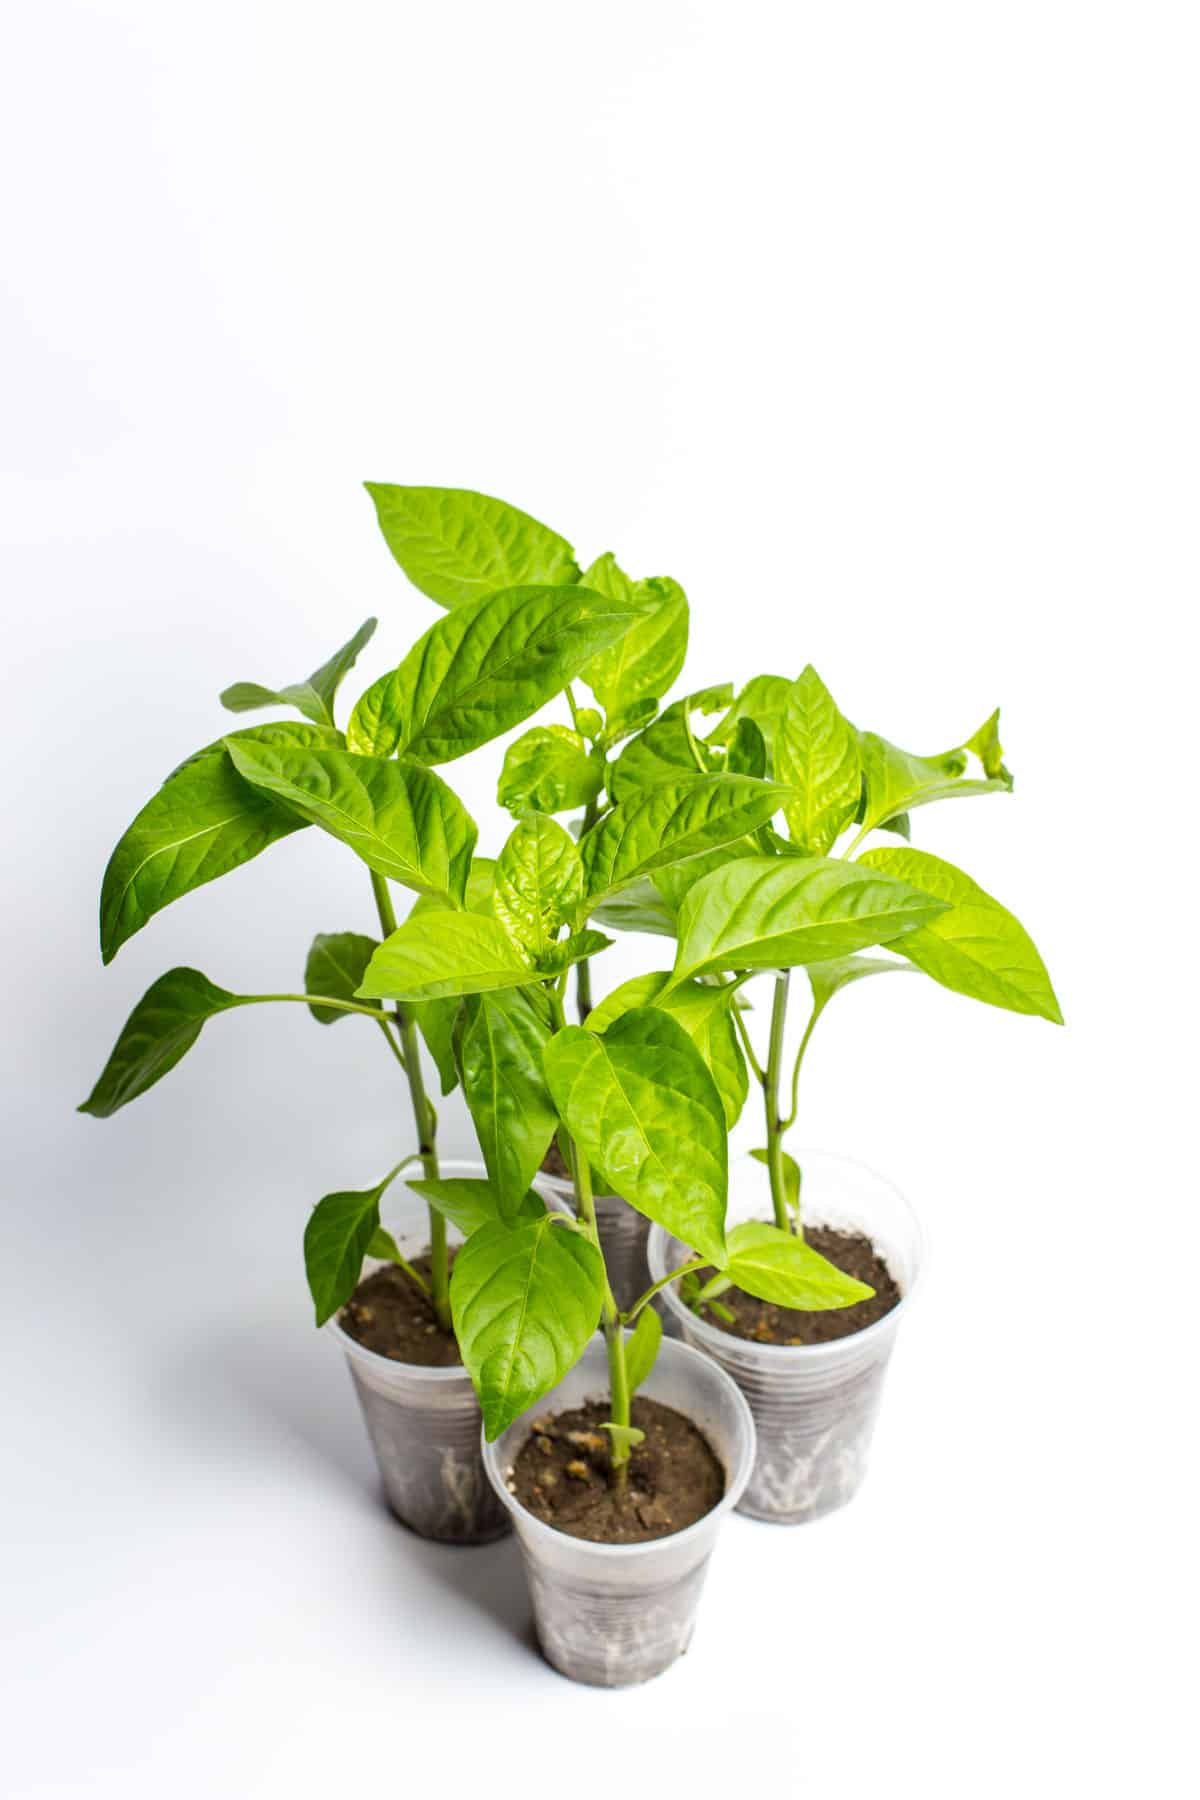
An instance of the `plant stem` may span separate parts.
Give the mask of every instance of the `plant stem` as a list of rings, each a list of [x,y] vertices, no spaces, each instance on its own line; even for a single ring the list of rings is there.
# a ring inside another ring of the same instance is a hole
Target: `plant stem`
[[[783,1127],[779,1105],[780,1076],[783,1057],[790,972],[782,971],[776,977],[772,1011],[768,1061],[763,1086],[767,1140],[768,1167],[775,1222],[779,1228],[790,1231],[792,1227],[786,1199],[786,1189],[782,1156],[782,1141]]]
[[[675,1281],[706,1266],[702,1257],[681,1265],[656,1281],[640,1296],[623,1316],[623,1321],[627,1326],[632,1324],[657,1293]]]
[[[794,1126],[798,1113],[798,1087],[801,1065],[815,1026],[824,1009],[815,1003],[799,1044],[794,1064],[791,1087],[791,1108],[788,1118],[781,1124],[781,1133],[786,1133]]]
[[[334,1010],[359,1013],[374,1019],[386,1025],[387,1016],[385,1012],[376,1007],[316,994],[302,993],[275,993],[242,997],[247,1002],[296,1002],[308,1005],[328,1007]]]
[[[426,1094],[415,1022],[397,1001],[394,1012],[424,1174],[427,1179],[436,1180],[440,1176],[436,1146],[436,1117]],[[449,1263],[446,1220],[435,1208],[428,1207],[431,1253],[430,1285],[435,1318],[440,1328],[448,1333],[452,1328],[448,1290],[449,1282]],[[387,879],[371,870],[371,881],[381,928],[386,938],[398,928]]]
[[[584,1024],[593,1006],[591,984],[590,959],[584,958],[576,966],[576,1004],[579,1023]],[[595,799],[587,803],[582,823],[581,838],[594,825],[598,816],[598,810]]]
[[[603,1326],[608,1356],[611,1397],[611,1422],[629,1429],[631,1417],[631,1402],[626,1361],[624,1327],[605,1270]],[[591,1172],[587,1157],[573,1141],[572,1156],[579,1213],[589,1236],[603,1260],[591,1184]],[[618,1493],[623,1493],[626,1485],[629,1450],[628,1443],[614,1438],[611,1454],[614,1482]]]

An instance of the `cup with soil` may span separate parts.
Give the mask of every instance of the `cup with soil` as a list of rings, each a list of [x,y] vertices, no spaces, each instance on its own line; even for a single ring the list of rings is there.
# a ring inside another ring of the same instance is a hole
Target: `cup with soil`
[[[779,1523],[807,1523],[849,1502],[863,1479],[887,1366],[900,1322],[916,1282],[922,1255],[921,1231],[910,1208],[892,1184],[857,1162],[818,1151],[796,1153],[802,1172],[801,1207],[805,1239],[827,1259],[876,1289],[873,1299],[827,1312],[799,1312],[758,1300],[733,1287],[719,1295],[720,1310],[693,1311],[673,1283],[660,1296],[685,1341],[711,1356],[735,1380],[755,1416],[758,1447],[755,1465],[738,1507],[744,1514]],[[772,1217],[765,1169],[749,1157],[731,1167],[727,1225]],[[657,1281],[690,1257],[687,1248],[656,1224],[647,1245],[651,1277]]]
[[[343,1348],[377,1459],[388,1505],[404,1524],[424,1537],[458,1545],[490,1542],[510,1530],[508,1517],[485,1474],[479,1448],[481,1417],[479,1404],[453,1334],[438,1327],[430,1300],[398,1265],[367,1258],[354,1296],[326,1326]],[[429,1215],[424,1202],[397,1180],[385,1201],[383,1222],[402,1254],[423,1277],[429,1274]],[[442,1160],[440,1173],[447,1177],[486,1178],[486,1170],[476,1163]],[[451,1264],[461,1238],[452,1225],[447,1228]]]
[[[712,1360],[676,1341],[663,1341],[653,1367],[632,1403],[632,1424],[646,1435],[626,1463],[623,1488],[614,1482],[607,1434],[599,1427],[611,1414],[605,1346],[597,1338],[562,1382],[483,1450],[485,1467],[500,1502],[511,1516],[525,1563],[539,1643],[549,1663],[573,1681],[611,1687],[642,1683],[662,1672],[689,1647],[707,1565],[721,1524],[740,1498],[754,1460],[754,1426],[749,1407],[734,1383]]]
[[[650,1221],[619,1196],[597,1191],[593,1197],[600,1243],[615,1300],[622,1312],[631,1307],[650,1285],[647,1255]],[[551,1199],[568,1210],[574,1210],[575,1200],[574,1186],[557,1142],[552,1142],[543,1163],[537,1186]]]

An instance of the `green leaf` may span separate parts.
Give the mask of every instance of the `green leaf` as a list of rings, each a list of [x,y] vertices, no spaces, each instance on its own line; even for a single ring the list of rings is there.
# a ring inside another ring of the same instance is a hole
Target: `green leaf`
[[[456,795],[438,775],[413,761],[383,761],[338,750],[293,750],[229,742],[238,773],[347,845],[374,871],[418,891],[460,904],[477,835],[477,828]]]
[[[727,1183],[726,1119],[714,1081],[699,1053],[678,1021],[655,1008],[638,1008],[620,1016],[601,1037],[579,1026],[562,1029],[547,1046],[544,1057],[548,1084],[562,1120],[592,1164],[604,1172],[606,1186],[719,1265],[725,1261],[723,1228]]]
[[[789,678],[775,675],[758,675],[747,683],[707,741],[714,745],[733,745],[739,724],[743,718],[749,718],[758,726],[763,736],[769,757],[773,757],[777,733],[794,684]]]
[[[539,973],[548,976],[558,975],[567,968],[581,961],[590,959],[611,946],[614,940],[597,930],[586,929],[552,945],[538,961]]]
[[[950,910],[897,942],[894,947],[920,969],[947,988],[1000,1008],[1064,1023],[1047,970],[1033,942],[1018,920],[960,869],[928,853],[910,849],[879,848],[865,853],[860,862],[909,883],[950,904]]]
[[[602,1423],[600,1428],[609,1433],[612,1440],[614,1465],[627,1460],[629,1451],[643,1442],[645,1438],[645,1432],[637,1427],[621,1425],[611,1421]]]
[[[454,1035],[461,999],[457,996],[419,1002],[409,1000],[406,1004],[406,1011],[412,1018],[438,1071],[440,1090],[443,1096],[452,1092],[459,1082],[454,1049]]]
[[[656,869],[700,855],[739,838],[769,820],[791,796],[791,789],[741,776],[715,775],[667,785],[621,802],[584,835],[580,845],[590,909]]]
[[[1007,771],[981,779],[963,779],[968,764],[967,745],[931,758],[921,757],[905,751],[872,732],[858,733],[862,770],[865,781],[865,804],[861,823],[864,831],[881,827],[916,807],[944,799],[1012,790],[1012,779]],[[990,720],[970,742],[985,741]],[[995,766],[999,766],[989,747],[989,757]]]
[[[770,1223],[750,1222],[733,1227],[728,1236],[729,1257],[724,1274],[745,1292],[770,1303],[805,1311],[836,1310],[870,1298],[876,1290],[844,1273],[797,1236]]]
[[[672,979],[668,972],[657,972],[630,978],[599,1003],[588,1016],[585,1028],[603,1034],[615,1020],[637,1007],[656,1006],[677,1020],[702,1056],[714,1080],[721,1099],[727,1128],[732,1129],[742,1111],[748,1091],[747,1071],[731,1010],[736,998],[732,987],[688,981],[664,994]]]
[[[317,934],[310,949],[305,968],[305,992],[343,1000],[353,1000],[371,957],[378,945],[376,939],[357,933]],[[313,1017],[322,1024],[330,1024],[355,1015],[333,1008],[313,1005],[309,1009]]]
[[[488,1441],[494,1441],[517,1417],[558,1384],[579,1359],[597,1327],[605,1286],[604,1264],[598,1250],[584,1235],[548,1216],[513,1229],[503,1224],[485,1225],[471,1235],[454,1260],[450,1286],[451,1311],[460,1351],[479,1397]]]
[[[675,909],[663,897],[650,879],[638,882],[593,909],[592,916],[597,923],[609,929],[625,932],[638,932],[675,939],[677,922]]]
[[[389,1261],[405,1266],[405,1260],[392,1234],[381,1226],[375,1230],[366,1247],[365,1255],[383,1261]]]
[[[734,740],[729,750],[726,767],[729,773],[745,774],[758,778],[767,778],[769,763],[764,736],[759,726],[748,716],[738,720]]]
[[[471,1005],[471,1020],[462,1043],[464,1092],[502,1217],[511,1219],[536,1175],[559,1122],[543,1071],[542,1054],[551,1034],[521,994],[514,992],[482,995]]]
[[[173,772],[130,825],[113,852],[104,876],[100,907],[102,961],[109,963],[122,945],[165,906],[255,857],[272,843],[304,827],[308,823],[241,779],[222,740],[198,752]],[[233,733],[228,741],[263,746],[310,747],[337,743],[338,735],[327,729],[296,722],[282,722]]]
[[[386,939],[373,956],[357,995],[415,1001],[518,987],[534,980],[534,970],[497,920],[466,912],[433,911],[405,921]]]
[[[810,663],[793,685],[776,734],[774,764],[776,775],[798,789],[798,798],[785,810],[793,842],[812,854],[825,855],[857,811],[863,790],[857,733],[841,714],[824,683]]]
[[[874,944],[886,943],[933,920],[947,905],[881,871],[831,858],[743,858],[711,873],[686,896],[679,917],[679,943],[672,983],[720,970],[777,969],[824,961]]]
[[[359,654],[372,637],[377,625],[376,618],[369,618],[347,643],[305,681],[273,690],[254,683],[235,683],[220,695],[221,704],[231,711],[240,712],[264,706],[292,705],[318,725],[334,726],[333,708],[337,692],[344,677],[355,664]]]
[[[574,716],[575,732],[593,743],[600,738],[604,730],[604,720],[600,712],[590,707],[576,708]]]
[[[979,758],[986,777],[1002,779],[1010,789],[1013,779],[1003,763],[1003,751],[999,735],[999,724],[1000,710],[998,707],[968,741],[964,747]]]
[[[168,972],[155,981],[134,1008],[90,1096],[77,1110],[98,1118],[106,1118],[153,1086],[180,1061],[197,1039],[205,1022],[220,1012],[252,1002],[250,997],[238,996],[214,985],[201,972],[182,966]]]
[[[584,896],[584,875],[578,848],[569,833],[552,818],[532,812],[521,819],[511,833],[496,860],[492,904],[493,913],[513,938],[535,961],[546,955],[563,925]]]
[[[413,1179],[407,1185],[447,1219],[467,1238],[484,1226],[497,1223],[523,1223],[540,1218],[546,1213],[546,1205],[534,1191],[528,1191],[520,1198],[513,1219],[505,1220],[496,1191],[489,1181],[467,1178]]]
[[[581,675],[608,716],[616,716],[639,700],[666,695],[682,669],[687,652],[689,616],[687,599],[680,585],[668,577],[649,578],[635,583],[621,571],[611,553],[604,554],[582,576],[583,585],[615,599],[642,604],[647,614],[622,640],[591,660]]]
[[[729,683],[697,692],[674,703],[630,742],[608,771],[608,787],[614,802],[620,802],[664,784],[696,776],[700,773],[688,738],[688,722],[692,713],[711,714],[728,705],[733,691]],[[721,757],[711,755],[698,743],[701,758],[714,770],[719,768]]]
[[[548,814],[587,806],[600,792],[604,776],[603,760],[593,755],[583,735],[560,724],[533,728],[509,746],[504,759],[497,795],[500,804],[516,815],[529,809]]]
[[[763,853],[756,835],[737,839],[703,855],[655,871],[649,879],[672,910],[677,915],[685,897],[697,883],[714,870],[746,856],[759,856]]]
[[[520,510],[500,500],[467,490],[427,487],[407,487],[367,482],[384,538],[401,568],[420,591],[449,609],[505,588],[529,584],[558,585],[576,583],[580,577],[571,546],[562,537]]]
[[[884,973],[911,973],[910,964],[879,958],[871,958],[853,955],[807,965],[806,972],[812,989],[814,1005],[822,1010],[832,997],[843,988],[865,978]]]
[[[599,735],[599,742],[606,751],[611,749],[649,724],[658,715],[659,703],[656,697],[647,696],[630,704],[604,722],[602,731]],[[581,709],[577,717],[578,729],[584,730],[583,720],[585,716],[600,717],[593,709]]]
[[[662,1337],[662,1321],[653,1305],[646,1305],[639,1314],[633,1329],[626,1339],[626,1371],[630,1398],[637,1391],[651,1371],[657,1357]]]
[[[379,1228],[379,1202],[391,1176],[371,1190],[338,1192],[323,1197],[311,1212],[304,1235],[304,1254],[308,1283],[314,1303],[316,1324],[320,1327],[351,1298],[360,1279],[363,1258],[370,1250]],[[389,1237],[392,1252],[399,1252]]]
[[[784,1180],[784,1201],[793,1213],[799,1211],[801,1188],[801,1170],[794,1158],[785,1151],[780,1151]],[[756,1148],[749,1152],[752,1158],[769,1168],[769,1154],[766,1149]]]
[[[521,585],[468,602],[430,627],[397,668],[376,681],[360,698],[350,718],[346,736],[351,749],[381,758],[404,752],[427,764],[453,761],[520,723],[563,689],[596,652],[618,641],[642,615],[638,609],[579,588]]]

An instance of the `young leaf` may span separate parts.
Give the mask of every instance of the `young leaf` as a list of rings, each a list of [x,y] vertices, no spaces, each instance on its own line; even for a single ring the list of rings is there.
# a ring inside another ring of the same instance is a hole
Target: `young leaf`
[[[688,734],[688,721],[692,713],[712,714],[728,704],[733,692],[729,683],[696,692],[674,703],[627,744],[608,772],[609,791],[614,802],[620,802],[667,783],[694,777],[700,773]],[[712,771],[719,769],[721,759],[706,752],[701,744],[697,743],[701,758]]]
[[[1013,779],[1003,763],[1003,752],[999,735],[1000,708],[997,708],[972,737],[968,739],[964,747],[979,758],[986,777],[1003,779],[1011,789]]]
[[[617,641],[643,616],[637,607],[572,587],[520,586],[469,601],[430,627],[397,668],[380,679],[360,697],[346,728],[350,749],[382,758],[403,752],[427,764],[454,760],[520,723],[563,689],[597,651]]]
[[[784,1151],[780,1153],[784,1179],[784,1197],[786,1205],[795,1213],[799,1208],[801,1192],[801,1171],[799,1166],[791,1155]],[[760,1163],[769,1166],[769,1152],[765,1149],[754,1148],[748,1153]]]
[[[652,1370],[657,1357],[662,1337],[662,1321],[653,1305],[646,1305],[638,1315],[633,1329],[626,1341],[626,1369],[630,1398],[635,1393]]]
[[[587,1017],[587,1029],[602,1034],[620,1016],[637,1007],[658,1006],[678,1021],[701,1054],[715,1082],[724,1110],[727,1128],[732,1129],[743,1108],[748,1089],[747,1070],[731,1012],[735,997],[732,987],[688,981],[664,994],[670,983],[670,973],[658,972],[631,978],[608,995]]]
[[[584,737],[568,727],[555,724],[534,728],[510,745],[505,755],[497,793],[498,803],[516,815],[528,810],[549,814],[587,806],[600,793],[604,775],[603,759],[593,756]]]
[[[130,825],[113,852],[104,876],[100,906],[100,928],[103,962],[109,963],[122,945],[166,905],[248,861],[277,840],[303,828],[308,823],[241,779],[222,740],[197,753],[173,772]],[[331,730],[297,722],[282,722],[233,733],[228,741],[268,747],[309,747],[335,744],[339,737]]]
[[[684,665],[688,639],[688,604],[683,589],[669,577],[651,578],[634,583],[621,571],[611,553],[604,554],[583,574],[582,585],[614,598],[641,602],[647,609],[645,618],[632,627],[621,641],[591,660],[581,675],[608,716],[615,717],[638,700],[666,695]]]
[[[546,1216],[527,1225],[486,1224],[471,1235],[455,1259],[450,1284],[451,1313],[460,1350],[479,1397],[488,1441],[494,1441],[518,1416],[559,1383],[582,1354],[598,1324],[605,1285],[604,1264],[599,1252],[583,1234]]]
[[[786,677],[774,675],[759,675],[751,679],[741,691],[714,731],[708,737],[707,742],[714,745],[733,745],[739,724],[743,718],[749,718],[759,727],[765,742],[769,759],[773,757],[776,736],[794,684]]]
[[[376,1228],[366,1247],[365,1255],[371,1257],[403,1265],[405,1261],[393,1236],[381,1226]]]
[[[308,1220],[304,1236],[306,1274],[315,1309],[316,1325],[320,1327],[352,1297],[360,1278],[363,1258],[370,1250],[379,1226],[379,1202],[391,1176],[373,1189],[359,1192],[348,1191],[329,1194],[318,1202]]]
[[[602,1423],[600,1428],[610,1434],[612,1440],[614,1464],[627,1460],[629,1451],[643,1442],[645,1438],[645,1432],[637,1427],[621,1425],[611,1421]]]
[[[912,972],[909,964],[880,958],[871,958],[852,955],[807,965],[806,971],[813,994],[814,1005],[821,1010],[836,993],[845,987],[867,977],[890,972]]]
[[[702,1058],[677,1020],[654,1008],[638,1008],[619,1017],[601,1037],[581,1027],[566,1027],[547,1044],[544,1060],[549,1087],[561,1118],[593,1165],[604,1172],[606,1184],[638,1210],[717,1263],[724,1263],[723,1223],[727,1188],[726,1122],[720,1096]]]
[[[729,773],[750,775],[760,779],[769,776],[769,760],[763,732],[753,719],[744,716],[738,720],[733,742],[729,749],[726,766]]]
[[[344,677],[354,665],[360,652],[370,640],[377,626],[376,618],[369,618],[347,643],[305,681],[273,690],[254,683],[235,683],[220,695],[221,704],[231,711],[240,712],[264,706],[292,705],[318,725],[334,726],[333,708],[337,692]]]
[[[676,912],[649,878],[637,882],[593,909],[592,916],[597,923],[609,929],[625,932],[637,932],[675,939],[677,923]]]
[[[305,992],[345,1000],[353,999],[372,955],[378,946],[377,940],[363,934],[342,933],[338,934],[318,934],[314,939],[307,959],[305,971]],[[338,1009],[313,1005],[309,1009],[313,1017],[322,1024],[330,1024],[355,1015]]]
[[[605,750],[611,749],[649,724],[658,715],[659,705],[657,697],[648,696],[631,703],[602,723],[602,729],[598,734],[598,741]],[[583,721],[601,718],[595,709],[580,709],[576,716],[577,726],[582,732],[586,729]]]
[[[776,969],[823,961],[878,943],[886,943],[929,922],[948,909],[946,904],[879,870],[868,870],[860,864],[821,858],[743,858],[711,873],[688,893],[679,914],[679,947],[671,984],[720,970]]]
[[[949,798],[1011,791],[1012,778],[993,757],[992,761],[1002,772],[984,779],[963,779],[968,761],[965,746],[929,759],[905,751],[872,732],[858,733],[862,770],[865,781],[865,804],[861,823],[864,830],[882,827],[916,807]],[[991,720],[975,736],[983,742]]]
[[[559,585],[576,583],[580,577],[571,546],[563,538],[522,511],[500,500],[467,490],[400,486],[369,482],[365,485],[375,505],[380,528],[391,552],[415,587],[448,609],[505,588],[529,584]]]
[[[468,1178],[415,1179],[407,1184],[455,1226],[466,1239],[485,1225],[500,1223],[525,1223],[542,1217],[546,1211],[546,1205],[534,1191],[528,1191],[520,1198],[514,1215],[507,1220],[502,1212],[496,1191],[489,1181]]]
[[[589,910],[656,869],[700,855],[739,838],[769,820],[791,797],[792,789],[742,776],[715,775],[663,786],[620,803],[583,836],[580,847],[586,881]]]
[[[558,1119],[543,1071],[542,1052],[551,1034],[519,991],[481,995],[471,1008],[471,1020],[462,1043],[464,1092],[502,1217],[511,1219],[535,1176],[557,1128]]]
[[[492,901],[493,913],[516,943],[536,961],[547,954],[560,928],[584,896],[584,876],[578,848],[568,832],[554,820],[542,814],[532,813],[523,816],[511,833],[496,860]]]
[[[844,1273],[797,1236],[770,1223],[750,1222],[735,1226],[728,1235],[729,1257],[723,1274],[745,1292],[769,1303],[805,1311],[837,1310],[872,1297],[875,1289]]]
[[[149,1089],[180,1061],[197,1039],[205,1022],[216,1014],[252,1001],[213,985],[201,972],[183,966],[169,971],[154,982],[134,1008],[90,1096],[77,1110],[104,1119]]]
[[[793,842],[812,854],[825,855],[858,809],[862,788],[857,732],[843,717],[815,669],[808,664],[791,689],[775,737],[774,772],[798,790],[798,798],[787,807],[786,815]]]
[[[614,940],[597,930],[585,929],[551,945],[538,961],[538,972],[547,976],[554,976],[578,962],[592,958],[611,946]]]
[[[961,870],[928,853],[910,849],[879,848],[865,853],[860,862],[910,883],[950,904],[950,909],[919,930],[897,941],[894,948],[946,988],[1006,1010],[1043,1017],[1060,1025],[1064,1020],[1047,971],[1034,943],[1017,919]]]
[[[518,987],[534,979],[532,967],[497,920],[466,912],[430,912],[407,920],[377,948],[358,991],[358,997],[379,997],[411,1002]]]
[[[239,775],[345,843],[375,872],[456,905],[461,903],[478,829],[455,794],[437,774],[412,761],[384,761],[329,749],[301,751],[246,744],[230,739],[230,751]]]

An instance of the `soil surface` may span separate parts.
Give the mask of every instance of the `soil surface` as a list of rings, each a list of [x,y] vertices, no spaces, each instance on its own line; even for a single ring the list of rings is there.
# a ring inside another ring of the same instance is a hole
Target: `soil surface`
[[[446,1367],[462,1364],[455,1335],[438,1327],[431,1301],[400,1267],[389,1263],[364,1279],[340,1314],[342,1328],[366,1348],[394,1360],[432,1367]],[[428,1281],[431,1257],[426,1253],[412,1260],[412,1267]]]
[[[612,1485],[609,1434],[599,1428],[610,1412],[607,1401],[590,1402],[582,1407],[539,1417],[516,1459],[508,1486],[533,1516],[570,1535],[605,1544],[633,1544],[668,1536],[693,1524],[719,1503],[726,1489],[725,1471],[705,1436],[684,1415],[653,1400],[635,1396],[631,1410],[632,1424],[646,1433],[644,1442],[632,1449],[623,1495]]]
[[[814,1226],[805,1229],[805,1241],[844,1272],[874,1287],[874,1297],[849,1307],[827,1311],[809,1312],[778,1306],[753,1297],[734,1287],[716,1297],[735,1317],[731,1324],[706,1307],[700,1316],[719,1330],[751,1341],[782,1345],[808,1345],[822,1343],[849,1336],[875,1323],[893,1309],[902,1297],[893,1276],[869,1239],[861,1234],[844,1232],[827,1227]]]

